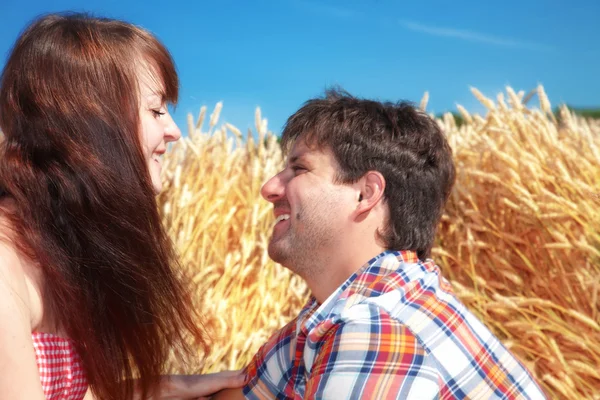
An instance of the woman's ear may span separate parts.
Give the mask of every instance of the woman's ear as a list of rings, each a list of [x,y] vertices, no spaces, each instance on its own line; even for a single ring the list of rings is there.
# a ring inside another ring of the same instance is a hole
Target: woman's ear
[[[358,197],[358,202],[356,210],[359,215],[369,211],[382,201],[384,195],[385,185],[386,184],[385,179],[381,173],[377,171],[369,171],[358,181],[358,188],[360,191]]]

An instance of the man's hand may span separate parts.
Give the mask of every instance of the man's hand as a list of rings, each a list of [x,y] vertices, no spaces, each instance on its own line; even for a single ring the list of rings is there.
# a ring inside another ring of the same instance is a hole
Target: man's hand
[[[162,376],[156,392],[149,397],[148,400],[187,400],[191,399],[202,400],[208,400],[213,395],[221,391],[236,388],[237,392],[243,396],[241,388],[245,383],[245,375],[239,370],[237,371],[225,371],[217,373],[201,375],[168,375]],[[83,400],[96,400],[89,388]],[[139,391],[134,397],[134,399],[141,399]],[[224,399],[234,397],[220,397]]]
[[[241,388],[245,382],[245,375],[240,371],[226,371],[217,373],[201,375],[170,375],[162,377],[159,386],[159,392],[150,398],[156,400],[195,399],[209,399],[211,395],[224,389],[233,388]]]
[[[225,389],[221,391],[220,391],[210,398],[212,400],[245,400],[245,397],[241,388],[236,388],[234,389]]]

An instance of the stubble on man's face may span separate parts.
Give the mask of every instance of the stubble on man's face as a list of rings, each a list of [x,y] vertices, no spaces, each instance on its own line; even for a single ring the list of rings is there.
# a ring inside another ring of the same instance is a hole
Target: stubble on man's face
[[[337,233],[335,227],[330,224],[331,216],[335,211],[335,205],[331,198],[316,199],[309,205],[300,205],[290,219],[290,226],[287,232],[277,238],[272,237],[268,247],[269,256],[274,260],[304,278],[315,276],[324,266],[325,256],[328,250],[334,245]]]

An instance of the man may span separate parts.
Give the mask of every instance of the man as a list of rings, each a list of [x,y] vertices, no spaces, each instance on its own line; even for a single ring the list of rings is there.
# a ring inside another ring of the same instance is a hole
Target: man
[[[337,91],[328,91],[325,98],[310,100],[288,120],[282,135],[282,145],[289,150],[285,168],[263,185],[262,196],[274,205],[275,223],[269,247],[269,256],[305,279],[313,296],[298,317],[273,335],[247,366],[248,381],[242,392],[249,399],[283,398],[288,399],[386,399],[545,398],[528,372],[476,318],[453,295],[449,284],[429,257],[437,226],[454,181],[455,172],[450,148],[438,125],[423,112],[406,103],[392,104],[358,99]]]

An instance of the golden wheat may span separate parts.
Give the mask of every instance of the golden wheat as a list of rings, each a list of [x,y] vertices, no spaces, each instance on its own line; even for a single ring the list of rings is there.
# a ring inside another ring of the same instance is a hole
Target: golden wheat
[[[599,165],[600,131],[596,122],[581,119],[562,107],[559,122],[552,113],[549,101],[540,85],[537,91],[540,102],[540,109],[525,108],[513,90],[507,87],[508,105],[498,106],[474,89],[473,94],[490,110],[484,119],[473,119],[459,128],[448,117],[440,121],[452,144],[458,171],[457,181],[438,234],[437,260],[464,303],[494,331],[531,370],[552,398],[599,398],[600,334],[598,292],[600,288],[600,216],[598,212],[600,187],[600,169]]]
[[[599,302],[600,280],[600,153],[600,122],[579,118],[564,107],[556,119],[542,87],[527,95],[509,88],[494,101],[473,88],[473,95],[487,107],[487,115],[470,114],[462,105],[457,109],[467,123],[459,127],[450,113],[437,121],[445,130],[454,153],[457,170],[456,185],[439,228],[438,239],[433,255],[461,300],[524,362],[552,399],[600,399],[600,325]],[[282,166],[282,155],[275,136],[267,130],[267,124],[257,108],[255,115],[256,135],[249,131],[245,140],[238,129],[227,123],[217,128],[221,102],[209,118],[208,131],[202,131],[207,108],[203,107],[196,121],[189,117],[189,137],[181,140],[165,160],[165,190],[159,198],[165,223],[179,251],[184,271],[194,284],[195,302],[212,337],[211,353],[199,356],[195,366],[171,366],[174,372],[207,372],[243,367],[271,333],[295,316],[308,295],[304,282],[269,259],[266,250],[273,218],[270,205],[260,197],[260,186]],[[539,97],[539,109],[524,106],[534,93]],[[428,100],[427,93],[419,104],[424,110]]]

